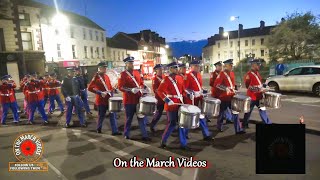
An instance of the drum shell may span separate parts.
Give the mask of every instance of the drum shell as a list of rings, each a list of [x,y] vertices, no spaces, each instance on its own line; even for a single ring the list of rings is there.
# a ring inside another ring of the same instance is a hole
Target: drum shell
[[[246,113],[250,112],[250,108],[251,98],[247,96],[241,95],[236,95],[232,98],[231,103],[231,110],[241,113]]]
[[[137,108],[137,112],[140,114],[147,116],[153,116],[155,113],[157,109],[157,102],[149,102],[141,101],[141,100],[140,98],[140,102]]]
[[[123,103],[122,99],[117,100],[109,98],[108,103],[108,108],[110,112],[121,112],[123,109]]]
[[[277,93],[270,93],[266,92],[264,95],[264,98],[262,99],[262,103],[265,107],[277,109],[281,107],[281,94]]]
[[[182,111],[179,108],[179,127],[184,128],[191,129],[195,129],[199,127],[199,123],[200,113],[190,113]]]
[[[220,111],[220,107],[221,101],[219,99],[211,98],[204,98],[203,101],[202,109],[202,113],[209,117],[210,119],[210,117],[214,117],[218,116]]]

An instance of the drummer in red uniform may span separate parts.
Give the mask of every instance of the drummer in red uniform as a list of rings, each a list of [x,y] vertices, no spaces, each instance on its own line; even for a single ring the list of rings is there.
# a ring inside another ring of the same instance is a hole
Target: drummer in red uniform
[[[210,74],[210,84],[209,84],[211,87],[211,96],[215,98],[217,98],[218,95],[214,93],[216,92],[215,90],[216,88],[214,87],[214,83],[217,77],[222,70],[223,66],[222,68],[222,61],[218,61],[218,62],[214,64],[216,69],[215,70],[215,71]],[[228,108],[226,112],[225,111],[225,115],[226,123],[233,123],[230,109]]]
[[[126,66],[126,70],[122,72],[121,73],[120,77],[118,80],[118,86],[119,90],[123,92],[123,103],[125,107],[126,119],[124,130],[124,135],[126,139],[130,139],[130,129],[134,114],[135,114],[136,112],[139,125],[142,135],[142,140],[145,141],[151,141],[151,140],[148,136],[146,128],[147,117],[141,114],[137,114],[137,106],[139,102],[140,97],[144,96],[143,95],[142,89],[147,89],[147,87],[145,86],[140,74],[139,71],[135,70],[133,65],[134,61],[134,57],[127,57],[127,58],[123,60],[125,62]]]
[[[175,103],[183,103],[183,97],[185,94],[184,80],[183,79],[178,73],[178,64],[175,62],[173,62],[167,65],[170,69],[169,68],[170,74],[167,76],[165,76],[160,85],[157,92],[160,98],[164,100],[165,104],[165,109],[167,113],[167,117],[168,121],[167,125],[162,137],[161,146],[162,148],[166,148],[167,141],[170,135],[175,129],[177,124],[178,118],[178,112],[180,105],[176,105]],[[191,149],[187,146],[187,141],[185,133],[185,129],[179,127],[179,131],[180,147],[182,149],[187,150]]]
[[[49,99],[49,91],[48,82],[50,78],[48,73],[47,72],[44,76],[43,80],[44,84],[43,88],[44,96],[44,109]],[[49,108],[50,106],[50,100],[49,102]],[[50,108],[49,111],[50,113]]]
[[[48,79],[46,85],[47,83],[47,88],[48,88],[47,92],[49,96],[50,104],[49,109],[49,113],[52,114],[55,109],[55,101],[57,101],[59,107],[61,112],[59,116],[62,116],[64,113],[64,108],[60,97],[60,93],[59,88],[60,88],[62,83],[61,82],[57,80],[57,75],[56,73],[52,73],[51,75],[50,73],[50,79]]]
[[[191,72],[187,74],[186,75],[185,85],[186,91],[192,94],[193,95],[189,97],[191,98],[187,98],[185,103],[187,104],[191,104],[197,106],[201,109],[204,94],[208,93],[208,91],[203,89],[202,86],[202,77],[199,71],[200,71],[200,61],[195,60],[190,63],[191,67]],[[202,132],[204,139],[205,140],[209,141],[213,139],[207,125],[206,119],[204,114],[200,114],[200,118],[199,122]],[[188,129],[186,132],[187,138],[188,136]]]
[[[266,84],[262,84],[262,79],[260,74],[259,73],[261,63],[259,59],[254,59],[250,61],[251,65],[251,70],[246,74],[245,79],[245,83],[247,90],[247,95],[251,98],[250,111],[251,112],[245,113],[243,122],[245,128],[248,128],[249,119],[253,109],[256,105],[259,109],[259,113],[262,120],[264,124],[272,124],[271,120],[269,119],[267,114],[266,111],[266,107],[260,104],[260,101],[263,97],[263,93],[267,91],[266,90],[267,85]]]
[[[155,94],[155,98],[157,99],[157,111],[153,118],[151,122],[150,127],[151,132],[155,133],[155,129],[154,129],[156,125],[160,119],[162,115],[164,108],[164,103],[163,99],[161,99],[157,93],[158,89],[159,86],[163,78],[163,76],[162,72],[163,66],[160,64],[158,64],[153,68],[156,73],[152,80],[152,88]]]
[[[16,103],[15,93],[14,88],[16,88],[16,85],[14,81],[13,80],[9,80],[11,76],[10,75],[6,75],[2,77],[1,76],[0,93],[0,100],[2,108],[1,124],[5,125],[6,124],[6,120],[9,108],[12,110],[14,121],[13,121],[16,125],[19,121],[19,117],[18,110]]]
[[[221,100],[220,111],[217,120],[217,126],[218,130],[223,131],[223,117],[228,108],[232,109],[231,108],[231,100],[232,98],[235,94],[237,89],[235,85],[235,76],[233,70],[232,72],[233,66],[233,59],[229,59],[223,62],[225,65],[225,70],[220,72],[214,83],[215,90],[217,95],[217,98]],[[245,133],[239,120],[239,112],[232,111],[232,120],[234,121],[234,125],[236,134],[241,134]]]
[[[95,103],[97,105],[99,114],[98,115],[97,127],[96,128],[97,133],[101,133],[103,121],[104,121],[108,107],[109,98],[113,96],[113,94],[114,90],[112,86],[109,78],[107,74],[106,73],[106,68],[107,64],[104,62],[102,62],[98,64],[98,66],[99,70],[93,78],[88,87],[89,91],[96,94]],[[116,117],[116,113],[112,112],[111,111],[109,115],[110,119],[110,123],[112,131],[112,135],[114,136],[123,134],[118,131],[118,129]]]

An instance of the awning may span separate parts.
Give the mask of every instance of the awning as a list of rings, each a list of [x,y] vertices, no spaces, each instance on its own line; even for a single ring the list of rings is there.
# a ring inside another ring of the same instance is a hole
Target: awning
[[[59,66],[62,67],[76,67],[80,66],[80,61],[78,60],[66,60],[62,61],[59,61]]]

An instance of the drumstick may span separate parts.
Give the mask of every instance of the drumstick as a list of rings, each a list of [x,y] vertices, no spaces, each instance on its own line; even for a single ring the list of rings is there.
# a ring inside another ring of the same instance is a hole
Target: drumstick
[[[186,104],[180,103],[174,103],[174,105],[184,105]],[[165,97],[170,99],[164,92],[163,94]]]

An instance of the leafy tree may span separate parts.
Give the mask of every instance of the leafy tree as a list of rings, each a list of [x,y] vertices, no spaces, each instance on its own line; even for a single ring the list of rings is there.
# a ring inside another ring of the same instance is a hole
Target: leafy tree
[[[305,13],[301,13],[295,12],[282,19],[281,22],[277,22],[277,26],[271,31],[271,35],[269,41],[267,45],[270,51],[269,53],[271,60],[282,59],[289,59],[297,60],[305,58],[312,58],[315,52],[319,51],[320,47],[320,35],[319,18],[310,12]]]

